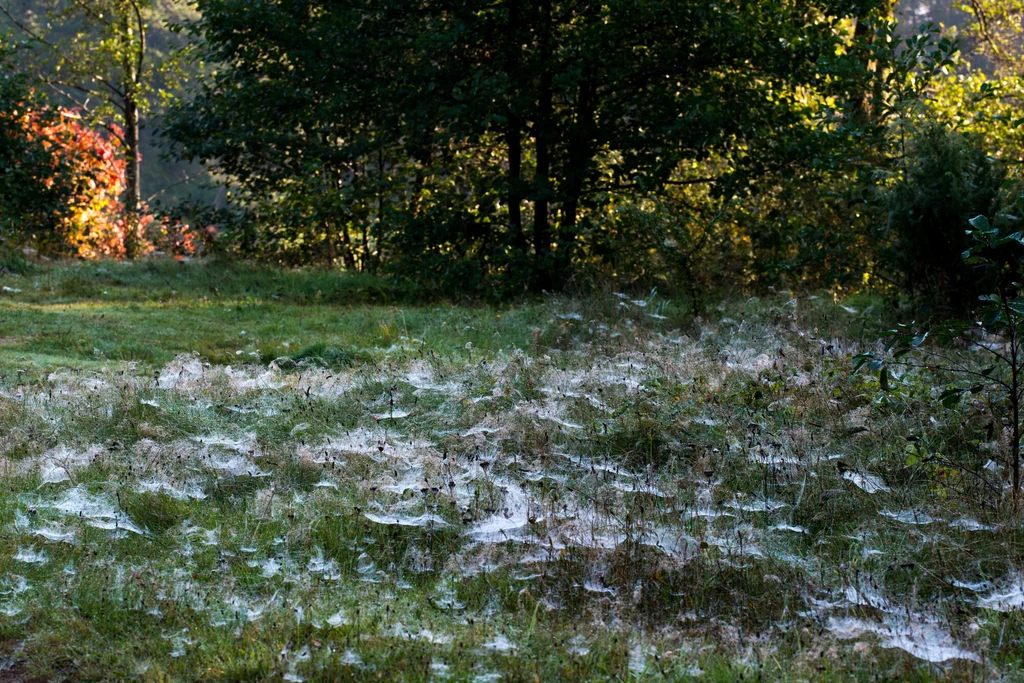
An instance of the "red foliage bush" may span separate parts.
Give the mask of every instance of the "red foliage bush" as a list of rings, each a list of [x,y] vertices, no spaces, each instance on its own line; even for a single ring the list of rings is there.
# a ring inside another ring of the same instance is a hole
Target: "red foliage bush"
[[[70,172],[76,179],[77,191],[68,198],[69,205],[59,226],[57,235],[49,236],[50,249],[88,258],[105,257],[121,258],[124,254],[124,207],[123,203],[125,160],[120,153],[119,130],[114,126],[111,133],[105,134],[86,124],[76,112],[63,109],[55,111],[26,111],[22,116],[22,123],[26,136],[42,145],[50,153],[55,177],[58,171]]]

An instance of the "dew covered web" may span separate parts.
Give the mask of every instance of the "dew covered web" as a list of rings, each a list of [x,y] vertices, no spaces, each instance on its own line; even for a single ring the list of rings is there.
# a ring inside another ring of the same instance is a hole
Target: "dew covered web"
[[[482,353],[471,347],[441,356],[412,339],[377,353],[375,361],[342,370],[290,364],[214,366],[184,354],[152,375],[128,367],[95,373],[58,371],[39,384],[3,387],[7,435],[0,446],[6,549],[0,552],[0,612],[4,619],[34,620],[43,608],[76,615],[97,600],[160,636],[161,649],[138,659],[139,671],[201,659],[205,647],[263,630],[295,633],[272,657],[277,676],[297,682],[330,666],[376,669],[385,644],[415,643],[431,676],[495,680],[526,650],[579,661],[611,651],[624,675],[696,675],[711,654],[752,668],[785,649],[793,667],[820,672],[822,657],[834,662],[907,662],[939,668],[989,666],[987,621],[1024,607],[1021,574],[1008,562],[979,555],[1006,531],[1007,522],[921,494],[884,454],[885,425],[870,401],[850,398],[848,363],[858,344],[820,337],[800,324],[797,300],[769,302],[740,316],[672,331],[645,301],[613,300],[613,313],[599,319],[568,302],[557,302],[533,349]]]

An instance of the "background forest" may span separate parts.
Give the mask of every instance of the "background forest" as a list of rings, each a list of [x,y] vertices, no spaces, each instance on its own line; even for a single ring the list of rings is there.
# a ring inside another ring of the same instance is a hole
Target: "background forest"
[[[1011,1],[893,6],[890,0],[715,3],[635,0],[602,4],[515,0],[493,4],[462,0],[423,7],[398,0],[334,4],[106,0],[31,2],[10,0],[1,7],[8,36],[3,44],[2,231],[6,264],[15,269],[25,246],[45,255],[138,257],[150,253],[198,254],[387,274],[442,293],[492,297],[605,282],[688,293],[696,302],[718,287],[872,288],[918,296],[938,311],[964,311],[977,293],[962,259],[967,219],[981,214],[1014,231],[1021,143],[1021,8]]]

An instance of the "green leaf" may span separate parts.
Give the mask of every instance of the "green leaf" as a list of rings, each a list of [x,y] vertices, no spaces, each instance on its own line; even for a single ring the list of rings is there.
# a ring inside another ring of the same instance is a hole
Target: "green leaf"
[[[870,352],[855,355],[852,360],[853,362],[853,372],[855,373],[859,371],[865,364],[874,359],[874,354]]]
[[[963,393],[963,389],[958,388],[948,389],[941,394],[939,398],[940,404],[947,408],[953,408],[958,404]]]
[[[987,218],[983,215],[979,215],[969,220],[970,225],[976,229],[983,231],[987,231],[991,229],[990,223]]]
[[[1002,246],[1006,244],[1013,243],[1017,243],[1019,244],[1024,243],[1024,239],[1019,231],[1010,235],[1003,237],[996,241],[995,246]]]

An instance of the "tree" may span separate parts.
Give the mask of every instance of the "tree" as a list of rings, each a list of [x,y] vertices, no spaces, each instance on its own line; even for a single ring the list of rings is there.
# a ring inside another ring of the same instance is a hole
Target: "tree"
[[[49,106],[29,88],[24,77],[9,69],[0,73],[0,233],[0,240],[13,247],[27,241],[46,251],[86,256],[103,255],[123,255],[123,224],[120,198],[123,191],[123,161],[119,158],[116,142],[94,130],[73,112]],[[0,43],[0,65],[7,65],[7,49]]]
[[[374,236],[380,258],[428,254],[439,263],[472,262],[489,278],[527,278],[536,289],[564,283],[591,212],[615,196],[648,194],[672,186],[717,183],[724,178],[693,175],[694,164],[720,154],[732,160],[731,177],[749,177],[755,167],[771,166],[773,135],[791,136],[806,109],[794,92],[815,86],[815,64],[842,40],[838,19],[860,9],[840,3],[781,0],[710,3],[699,0],[615,0],[600,3],[551,0],[371,0],[367,2],[200,0],[201,19],[191,27],[209,62],[221,65],[190,102],[176,111],[167,133],[182,155],[216,163],[262,206],[292,196],[306,213],[306,225],[332,223],[320,234],[325,245],[352,240],[340,226],[357,225]],[[319,184],[316,200],[297,197]],[[758,160],[748,154],[757,145]]]
[[[995,65],[997,73],[1003,76],[1024,76],[1024,0],[962,0],[955,5],[973,18],[965,32],[976,42],[976,52],[984,55]]]
[[[152,95],[161,81],[174,73],[176,67],[174,59],[155,60],[147,40],[152,0],[47,0],[24,6],[11,1],[0,3],[0,12],[28,41],[27,45],[35,50],[32,68],[39,79],[46,84],[59,103],[81,113],[89,122],[100,125],[118,140],[124,163],[124,248],[128,259],[141,253],[143,210],[140,176],[140,135],[141,117],[149,108]],[[42,12],[32,12],[33,7],[42,7]]]
[[[29,135],[29,109],[32,105],[32,94],[24,79],[10,69],[7,52],[0,47],[0,83],[0,238],[9,246],[14,246],[15,231],[47,233],[55,231],[56,227],[66,216],[67,198],[75,193],[75,179],[64,169],[58,167],[53,156],[40,138]]]

